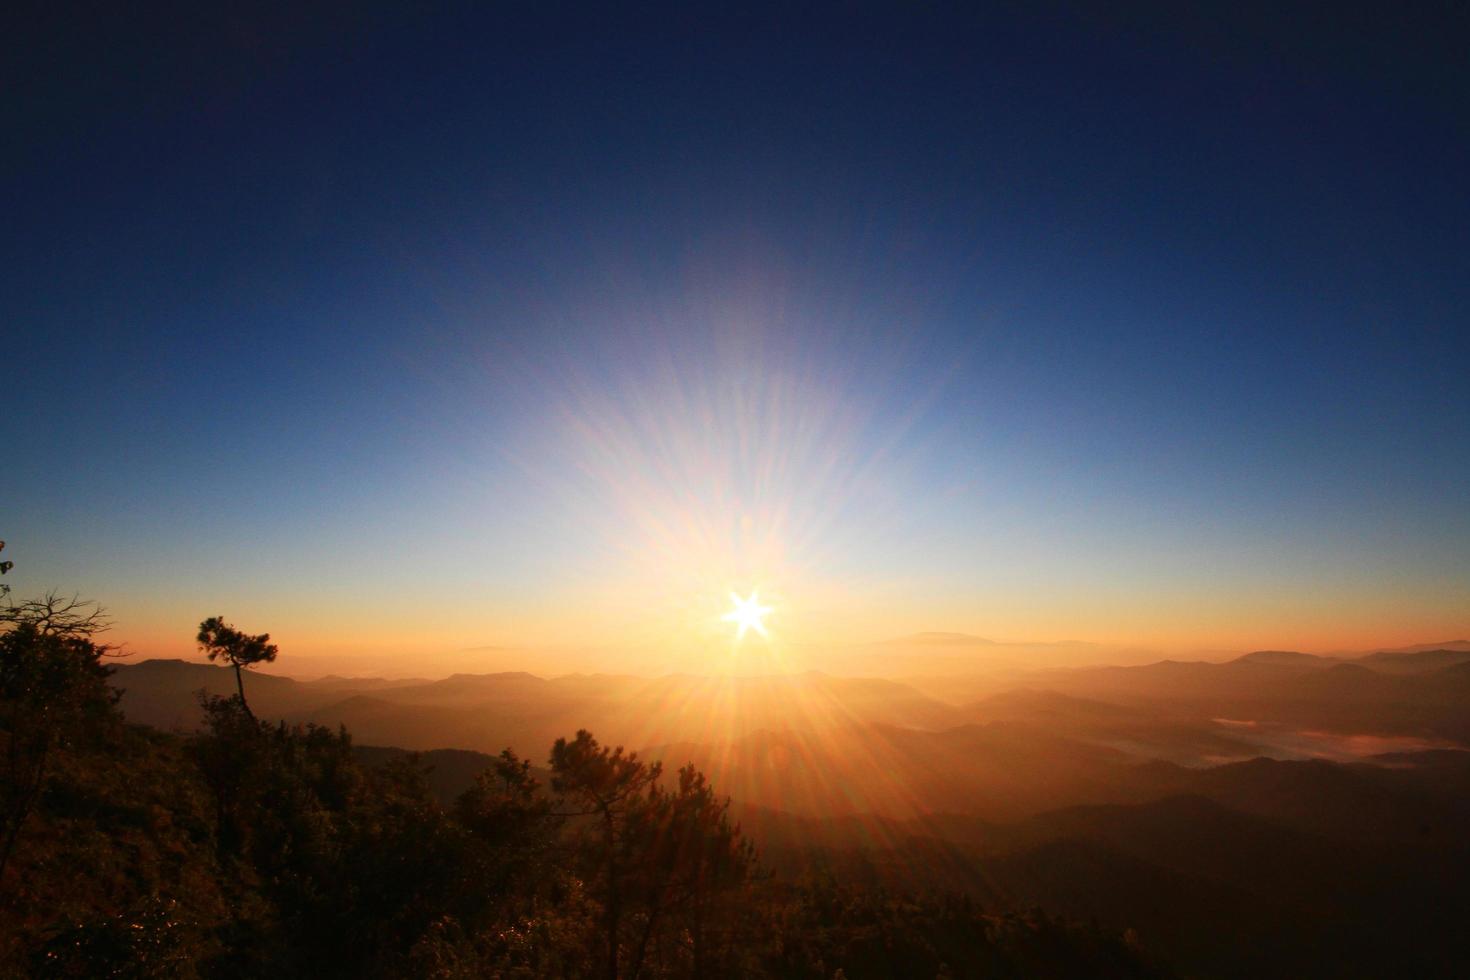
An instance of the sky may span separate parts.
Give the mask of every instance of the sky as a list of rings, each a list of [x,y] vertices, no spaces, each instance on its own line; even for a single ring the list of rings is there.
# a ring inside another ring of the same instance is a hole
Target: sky
[[[1162,6],[1126,14],[1085,5],[670,8],[547,4],[350,5],[297,9],[168,7],[22,16],[3,42],[0,273],[4,456],[0,519],[15,595],[76,589],[112,610],[116,638],[138,655],[189,656],[204,616],[272,632],[293,664],[393,657],[407,669],[447,650],[576,648],[672,650],[697,670],[730,646],[729,593],[759,592],[775,650],[944,630],[1012,641],[1084,640],[1161,649],[1362,649],[1470,635],[1470,88],[1464,9],[1180,12]]]

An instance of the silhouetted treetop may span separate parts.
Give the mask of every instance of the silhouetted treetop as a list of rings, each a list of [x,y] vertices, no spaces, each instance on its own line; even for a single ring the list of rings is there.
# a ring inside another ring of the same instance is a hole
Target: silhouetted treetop
[[[221,616],[205,619],[201,624],[196,638],[200,648],[211,661],[222,660],[231,666],[236,674],[238,694],[242,706],[249,713],[243,687],[242,671],[263,662],[274,662],[278,653],[278,646],[269,642],[271,636],[267,633],[255,635],[247,634],[224,622]]]
[[[9,627],[28,624],[44,635],[89,639],[109,629],[112,624],[103,607],[92,601],[83,599],[77,594],[67,595],[54,590],[40,597],[6,605],[0,609],[0,624]]]

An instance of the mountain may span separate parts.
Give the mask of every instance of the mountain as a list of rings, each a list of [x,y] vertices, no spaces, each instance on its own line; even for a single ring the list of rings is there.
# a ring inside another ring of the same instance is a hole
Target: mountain
[[[622,676],[576,675],[547,679],[523,672],[459,675],[432,682],[365,685],[358,681],[337,683],[329,679],[304,683],[285,677],[247,672],[246,693],[254,712],[264,718],[347,726],[361,741],[418,749],[454,747],[495,753],[508,746],[539,756],[554,739],[588,727],[607,741],[637,747],[684,741],[723,742],[759,731],[798,728],[818,732],[865,723],[940,730],[966,720],[955,707],[888,679],[838,677],[817,672],[760,677],[706,677],[674,674],[652,679]],[[200,720],[196,691],[227,695],[235,693],[235,675],[228,668],[180,661],[153,660],[117,666],[111,682],[123,691],[121,706],[130,719],[163,728],[194,728]]]
[[[972,892],[1009,907],[1050,907],[1128,932],[1164,962],[1180,969],[1181,975],[1209,980],[1242,977],[1264,978],[1321,975],[1292,972],[1293,964],[1283,961],[1300,929],[1298,918],[1277,904],[1223,882],[1171,868],[1122,851],[1096,839],[1069,837],[957,863],[968,871]]]
[[[576,675],[545,677],[514,671],[385,683],[334,677],[308,682],[251,673],[244,678],[251,703],[263,718],[347,725],[359,760],[377,768],[418,750],[434,797],[445,804],[464,792],[504,745],[543,763],[552,740],[584,727],[672,770],[691,762],[734,801],[732,810],[779,873],[917,890],[960,888],[990,907],[1018,911],[1039,905],[1138,936],[1143,946],[1193,977],[1453,975],[1466,952],[1457,920],[1461,883],[1470,872],[1470,752],[1445,747],[1469,739],[1470,659],[1435,649],[1346,659],[1264,650],[1227,662],[1160,661],[1139,665],[1020,672],[1023,683],[955,703],[898,681],[815,672],[763,677]],[[130,719],[187,728],[197,720],[194,692],[234,693],[234,672],[212,665],[147,660],[112,675]],[[1327,751],[1353,762],[1299,758]],[[956,649],[989,648],[968,638]]]
[[[996,694],[967,706],[965,710],[990,720],[1058,721],[1069,725],[1084,721],[1136,718],[1141,715],[1138,709],[1110,703],[1063,694],[1056,691],[1031,688],[1020,688]],[[1151,713],[1145,713],[1145,717],[1156,717]]]
[[[529,673],[516,671],[481,674],[455,674],[439,680],[403,685],[395,685],[388,689],[372,688],[374,694],[402,704],[428,704],[445,706],[492,703],[504,701],[516,702],[545,697],[549,692],[551,682]]]
[[[1028,724],[999,722],[985,725],[964,725],[942,731],[924,731],[874,724],[816,732],[794,729],[780,732],[762,731],[725,743],[680,743],[651,748],[646,754],[673,768],[691,761],[740,802],[807,816],[870,814],[897,820],[921,818],[934,813],[966,813],[990,820],[1012,819],[1079,800],[1099,802],[1133,798],[1126,770],[1138,761],[1122,751],[1063,736]]]
[[[347,691],[378,690],[396,687],[408,687],[432,683],[426,678],[391,679],[376,677],[349,677],[337,675],[326,675],[318,679],[301,682],[307,685],[315,685],[323,689],[329,689],[337,691]]]
[[[1262,750],[1258,744],[1238,738],[1235,732],[1208,719],[1181,717],[1155,705],[1124,705],[1068,695],[1054,691],[1022,688],[1000,693],[963,707],[962,712],[975,723],[1002,722],[1023,723],[1090,744],[1104,746],[1143,759],[1163,759],[1187,765],[1255,757]]]
[[[245,683],[252,706],[262,718],[348,727],[360,742],[419,750],[457,748],[494,754],[507,746],[538,761],[555,739],[587,727],[607,742],[635,749],[681,746],[740,788],[739,799],[778,806],[789,796],[796,812],[817,812],[831,792],[840,812],[865,810],[902,817],[969,807],[966,794],[978,794],[984,813],[1017,814],[1066,801],[1135,799],[1099,790],[1098,783],[1119,782],[1118,767],[1162,760],[1194,768],[1255,758],[1357,757],[1470,743],[1470,665],[1455,665],[1430,674],[1384,674],[1352,662],[1310,669],[1246,659],[1222,664],[1167,661],[1144,666],[1043,672],[1033,675],[1039,686],[1018,688],[955,706],[894,681],[818,673],[756,677],[572,675],[548,679],[524,672],[460,675],[436,681],[371,685],[328,678],[307,683],[250,672]],[[234,674],[224,667],[178,661],[147,661],[117,668],[112,683],[123,689],[122,708],[131,719],[167,729],[195,727],[199,717],[195,691],[233,694]],[[838,792],[836,773],[845,773],[857,788]],[[1021,765],[1048,771],[1046,779],[1025,771]]]
[[[1380,651],[1386,654],[1409,654],[1442,650],[1446,650],[1463,653],[1470,652],[1470,640],[1462,639],[1435,643],[1420,644]]]
[[[426,781],[431,792],[441,805],[451,806],[457,798],[474,784],[477,777],[493,765],[495,757],[488,754],[466,750],[440,749],[416,753],[394,747],[355,745],[352,750],[358,761],[371,768],[377,768],[415,756],[418,765],[427,771]],[[537,770],[537,778],[545,785],[549,778],[544,770]]]
[[[1463,844],[1452,849],[1342,843],[1281,826],[1196,796],[1181,796],[1139,805],[1069,808],[1038,816],[1008,829],[1008,858],[978,861],[979,871],[1000,888],[1014,888],[1030,900],[1073,911],[1085,907],[1105,923],[1128,921],[1146,942],[1179,963],[1195,963],[1201,976],[1301,976],[1450,975],[1468,946],[1458,925],[1458,896],[1470,856]],[[1086,876],[1087,867],[1110,853],[1135,861],[1108,860],[1108,874]],[[1057,846],[1070,846],[1062,867],[1044,859]],[[1182,897],[1175,882],[1189,883]]]
[[[1235,659],[1232,663],[1268,664],[1281,666],[1316,667],[1324,666],[1331,661],[1325,658],[1303,653],[1291,651],[1263,650],[1249,653]]]
[[[1470,682],[1470,662],[1465,663],[1459,663],[1437,669],[1433,673],[1434,679],[1445,684],[1456,685],[1459,691],[1465,691],[1467,682]]]
[[[807,667],[848,676],[900,677],[945,700],[970,700],[981,691],[974,685],[985,678],[1038,669],[1110,664],[1138,664],[1157,660],[1157,652],[1078,641],[1034,642],[999,641],[957,632],[921,632],[875,642],[839,645],[814,644],[801,646],[793,655]]]
[[[870,817],[802,818],[758,808],[741,808],[738,815],[772,861],[792,875],[811,873],[897,889],[931,887],[959,889],[990,905],[1014,908],[1047,907],[1135,934],[1143,945],[1188,976],[1210,978],[1328,976],[1453,976],[1469,946],[1458,924],[1460,883],[1470,868],[1465,842],[1333,837],[1184,790],[1137,802],[1059,807],[1010,822],[940,814],[904,821]],[[1309,799],[1320,787],[1301,764],[1354,781],[1353,766],[1295,763],[1265,776],[1283,785],[1304,774],[1300,796]],[[1261,769],[1223,766],[1223,783],[1260,781]],[[1320,796],[1323,810],[1350,802],[1343,796]]]
[[[1470,690],[1454,674],[1444,675],[1431,668],[1413,672],[1376,670],[1368,663],[1290,656],[1282,663],[1277,653],[1263,658],[1246,657],[1223,663],[1164,660],[1153,664],[1033,672],[1016,678],[1021,685],[1044,687],[1067,695],[1162,711],[1196,720],[1227,719],[1312,731],[1443,739],[1459,743],[1470,742]]]
[[[1470,752],[1403,753],[1377,763],[1335,763],[1322,760],[1285,761],[1263,758],[1209,768],[1182,770],[1174,780],[1160,778],[1161,789],[1172,781],[1178,791],[1204,796],[1219,804],[1307,832],[1343,840],[1397,841],[1418,846],[1437,844],[1452,846],[1462,843],[1462,829],[1470,819]]]
[[[153,659],[113,666],[110,682],[122,691],[120,705],[128,719],[166,730],[191,730],[199,725],[200,715],[196,694],[201,690],[216,696],[232,696],[237,692],[236,674],[229,668],[174,659]],[[275,717],[321,705],[343,696],[342,689],[321,682],[303,683],[288,677],[247,671],[245,678],[247,697],[253,709],[264,716]]]
[[[1470,646],[1463,650],[1443,647],[1402,652],[1378,652],[1362,658],[1357,662],[1379,671],[1398,673],[1423,673],[1463,664],[1470,663]]]

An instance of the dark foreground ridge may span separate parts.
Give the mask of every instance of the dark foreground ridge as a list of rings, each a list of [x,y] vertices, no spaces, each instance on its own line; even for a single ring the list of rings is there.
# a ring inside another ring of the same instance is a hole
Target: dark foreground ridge
[[[300,682],[248,674],[249,711],[238,696],[241,678],[228,668],[156,661],[111,671],[92,638],[61,625],[15,622],[0,637],[0,729],[6,850],[0,872],[0,976],[261,977],[1147,977],[1454,976],[1470,951],[1458,920],[1470,856],[1461,831],[1470,815],[1470,753],[1455,750],[1399,751],[1348,763],[1260,758],[1203,766],[1198,759],[1242,747],[1206,719],[1160,711],[1150,668],[1099,675],[1117,701],[1022,689],[960,707],[941,704],[897,683],[824,677],[751,682],[759,726],[805,701],[831,707],[783,730],[735,731],[721,745],[675,741],[625,753],[568,724],[562,738],[526,741],[548,716],[564,723],[582,709],[613,731],[691,697],[687,681],[640,681],[600,708],[574,678],[553,683],[526,675],[492,675],[374,690],[383,703],[454,718],[455,705],[515,745],[501,752],[356,745],[345,727],[315,722],[364,682]],[[1266,711],[1249,681],[1278,691],[1286,667],[1249,661],[1225,674],[1238,702]],[[1420,698],[1413,675],[1389,694]],[[1293,697],[1279,711],[1319,711]],[[134,705],[154,726],[128,720]],[[1307,663],[1313,677],[1337,668]]]
[[[1126,936],[1035,910],[992,910],[955,891],[902,892],[826,874],[785,874],[762,862],[721,799],[692,766],[673,774],[580,732],[552,746],[547,783],[511,751],[487,758],[450,804],[435,797],[428,767],[414,754],[355,752],[346,730],[256,720],[238,697],[204,696],[205,728],[195,735],[170,734],[124,722],[94,644],[23,625],[0,636],[0,733],[6,748],[5,831],[15,845],[1,871],[0,974],[25,977],[938,977],[1150,977],[1166,975]]]

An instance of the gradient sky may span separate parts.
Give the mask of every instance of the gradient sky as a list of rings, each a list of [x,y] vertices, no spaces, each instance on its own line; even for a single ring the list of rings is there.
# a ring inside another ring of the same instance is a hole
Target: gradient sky
[[[1444,640],[1470,634],[1470,95],[1464,8],[1399,21],[1397,11],[1128,17],[1069,5],[981,15],[913,5],[737,14],[520,4],[435,6],[433,13],[353,4],[331,13],[205,13],[193,6],[11,24],[5,43],[0,274],[5,444],[0,523],[17,595],[58,587],[101,599],[135,652],[183,656],[204,615],[274,632],[291,658],[371,652],[415,656],[484,645],[652,645],[697,651],[724,641],[728,590],[761,588],[777,643],[842,642],[942,629],[1012,640],[1084,639],[1173,649],[1279,647],[1320,650]]]

